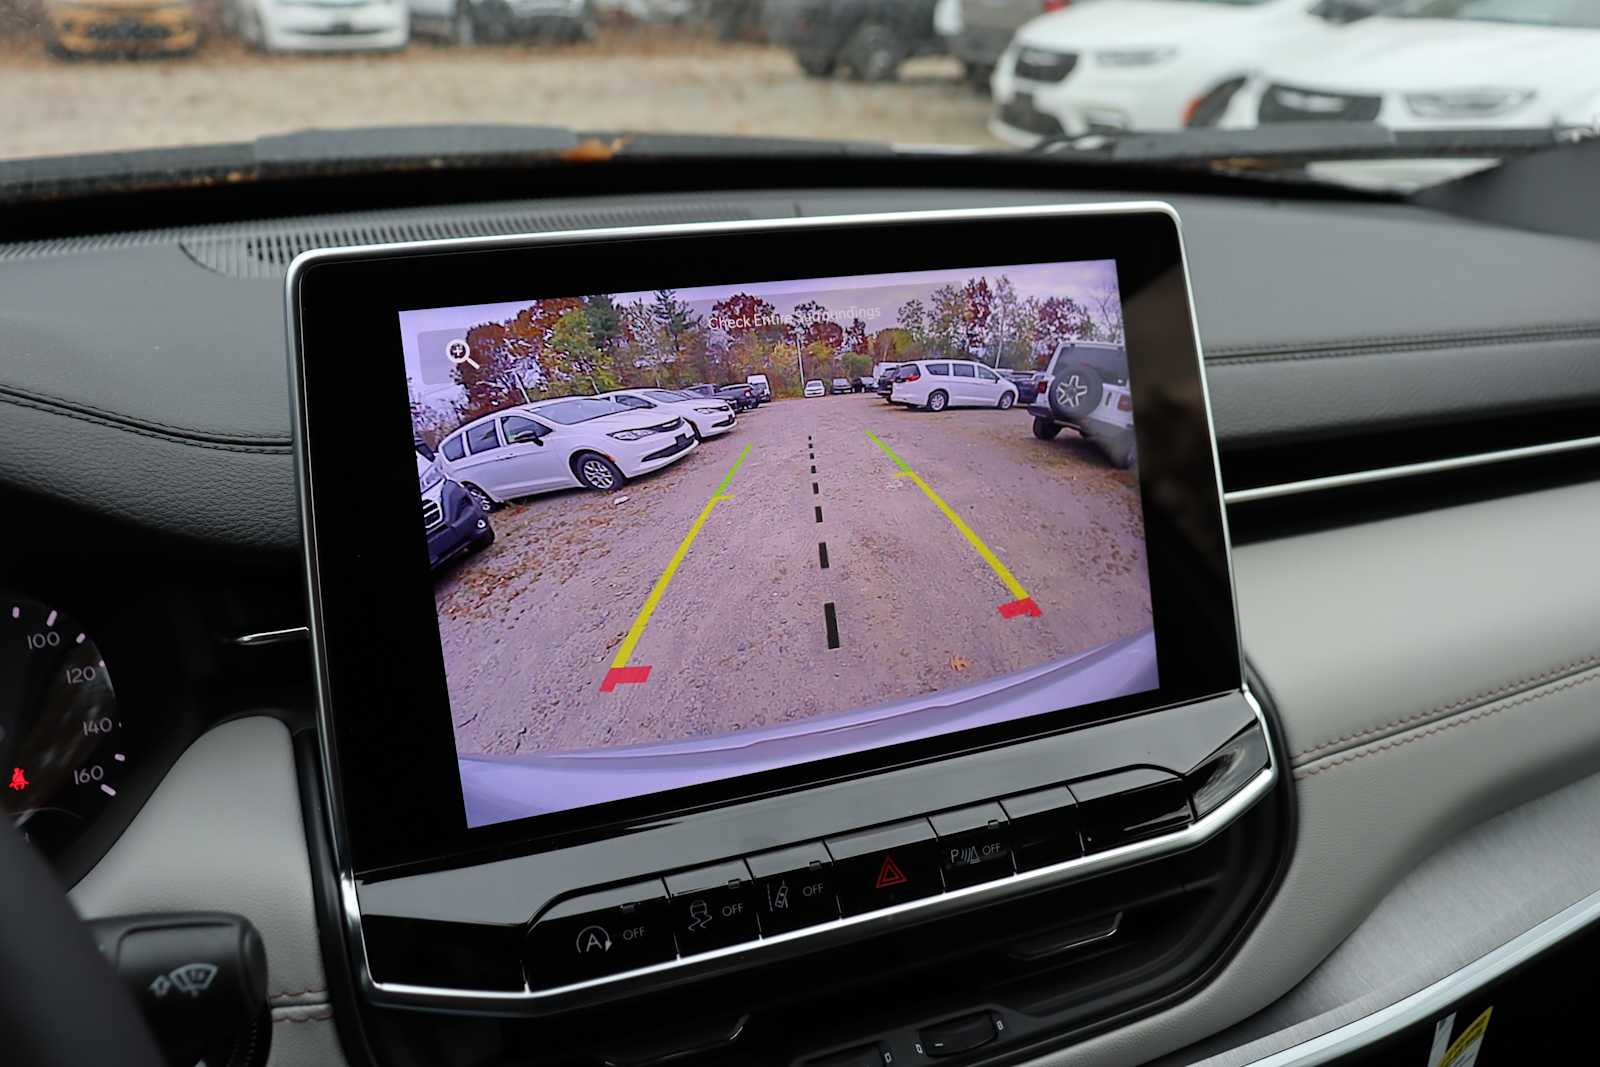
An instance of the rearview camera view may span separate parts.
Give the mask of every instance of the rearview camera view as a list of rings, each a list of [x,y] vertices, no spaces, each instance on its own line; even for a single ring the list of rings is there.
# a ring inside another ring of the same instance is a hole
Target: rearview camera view
[[[1158,682],[1130,385],[1115,262],[1102,260],[627,292],[401,312],[421,506],[468,823],[476,827],[776,769],[1151,690]]]

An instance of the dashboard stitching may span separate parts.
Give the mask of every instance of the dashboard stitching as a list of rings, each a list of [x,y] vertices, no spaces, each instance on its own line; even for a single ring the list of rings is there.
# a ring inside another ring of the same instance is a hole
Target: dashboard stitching
[[[282,434],[262,434],[247,432],[213,432],[131,415],[79,401],[71,400],[43,392],[0,384],[0,398],[27,400],[59,407],[67,411],[88,413],[120,423],[151,427],[180,436],[228,442],[290,444],[290,437]]]
[[[1207,365],[1221,365],[1314,360],[1453,347],[1477,347],[1521,341],[1549,342],[1600,338],[1600,324],[1570,327],[1477,332],[1468,334],[1448,333],[1430,333],[1368,338],[1354,338],[1286,345],[1280,344],[1253,346],[1208,346]]]
[[[0,393],[0,402],[39,411],[175,444],[206,449],[255,454],[284,455],[291,453],[291,445],[254,445],[232,444],[182,436],[135,424],[117,421],[71,408]]]
[[[115,421],[157,428],[174,434],[203,439],[281,444],[291,444],[289,436],[278,434],[261,434],[246,432],[211,432],[192,427],[187,427],[144,417],[136,417],[112,410],[34,390],[0,385],[0,396],[13,397],[58,406],[69,411],[85,412]]]
[[[1543,683],[1563,675],[1600,666],[1600,653],[1532,675],[1527,676],[1469,696],[1372,727],[1321,742],[1291,754],[1291,760],[1299,760],[1303,757],[1316,754],[1352,741],[1359,741],[1398,727],[1444,713],[1459,710],[1485,700],[1498,698],[1526,687]]]
[[[1390,750],[1459,726],[1482,720],[1512,709],[1589,683],[1600,679],[1600,673],[1590,673],[1537,692],[1531,693],[1508,702],[1489,706],[1422,729],[1408,737],[1381,742],[1362,751],[1333,758],[1317,766],[1295,770],[1295,780],[1303,780],[1323,772],[1368,756]]]
[[[333,1018],[333,1013],[329,1011],[323,1014],[298,1016],[285,1015],[281,1016],[275,1016],[273,1020],[274,1024],[283,1023],[305,1023],[329,1021]]]

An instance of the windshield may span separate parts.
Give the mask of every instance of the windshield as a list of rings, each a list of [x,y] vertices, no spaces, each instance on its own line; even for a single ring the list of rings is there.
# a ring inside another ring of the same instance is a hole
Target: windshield
[[[9,187],[27,192],[51,177],[112,193],[115,176],[201,185],[197,173],[232,182],[305,168],[482,166],[488,156],[595,162],[632,152],[673,155],[729,150],[704,137],[759,138],[760,152],[795,152],[792,140],[862,143],[916,158],[936,159],[954,149],[1002,152],[1051,148],[1050,159],[1069,166],[1085,140],[1198,126],[1246,132],[1275,123],[1321,123],[1334,150],[1340,122],[1373,123],[1399,130],[1588,128],[1600,115],[1600,72],[1588,34],[1600,27],[1600,0],[1161,0],[1028,0],[1010,3],[944,0],[349,0],[315,4],[294,0],[0,0],[1,188],[7,161],[53,157],[10,176]],[[1458,159],[1408,173],[1411,185],[1448,180],[1467,165]],[[91,168],[65,157],[104,153]],[[193,155],[128,151],[149,149],[194,150]],[[1493,161],[1496,141],[1475,140]],[[1298,177],[1322,178],[1300,162]],[[1233,159],[1219,140],[1216,160]]]
[[[623,409],[610,400],[591,398],[574,398],[542,405],[534,409],[541,418],[564,425],[572,425],[609,415],[619,414]]]

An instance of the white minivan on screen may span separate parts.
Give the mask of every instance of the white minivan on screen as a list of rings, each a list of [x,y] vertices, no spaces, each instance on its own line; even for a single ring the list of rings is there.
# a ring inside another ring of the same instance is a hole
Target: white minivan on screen
[[[516,406],[473,420],[444,438],[439,450],[449,474],[475,496],[492,503],[575,486],[610,492],[629,479],[669,465],[693,451],[699,442],[682,417],[656,409],[631,411],[606,398],[566,397]]]
[[[916,361],[904,364],[894,380],[889,398],[891,402],[938,412],[953,406],[976,406],[1009,409],[1017,402],[1018,387],[988,367],[974,361],[937,359]]]
[[[601,399],[608,399],[624,408],[635,411],[655,411],[663,419],[672,414],[682,417],[695,435],[702,439],[725,434],[736,427],[736,415],[731,402],[682,391],[647,387],[638,389],[623,389],[597,394]]]

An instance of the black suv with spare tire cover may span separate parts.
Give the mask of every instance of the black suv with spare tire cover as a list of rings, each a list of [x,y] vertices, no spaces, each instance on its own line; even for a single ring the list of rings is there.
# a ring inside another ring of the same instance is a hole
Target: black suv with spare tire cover
[[[1052,356],[1037,394],[1027,409],[1033,416],[1033,436],[1045,441],[1056,437],[1063,426],[1070,426],[1098,447],[1116,467],[1126,469],[1136,464],[1137,456],[1126,350],[1122,344],[1103,342],[1063,342]]]
[[[934,0],[767,0],[764,16],[769,40],[792,51],[805,74],[819,78],[842,72],[860,81],[879,82],[895,79],[904,60],[920,55],[939,54],[946,50],[946,41],[933,29]]]

